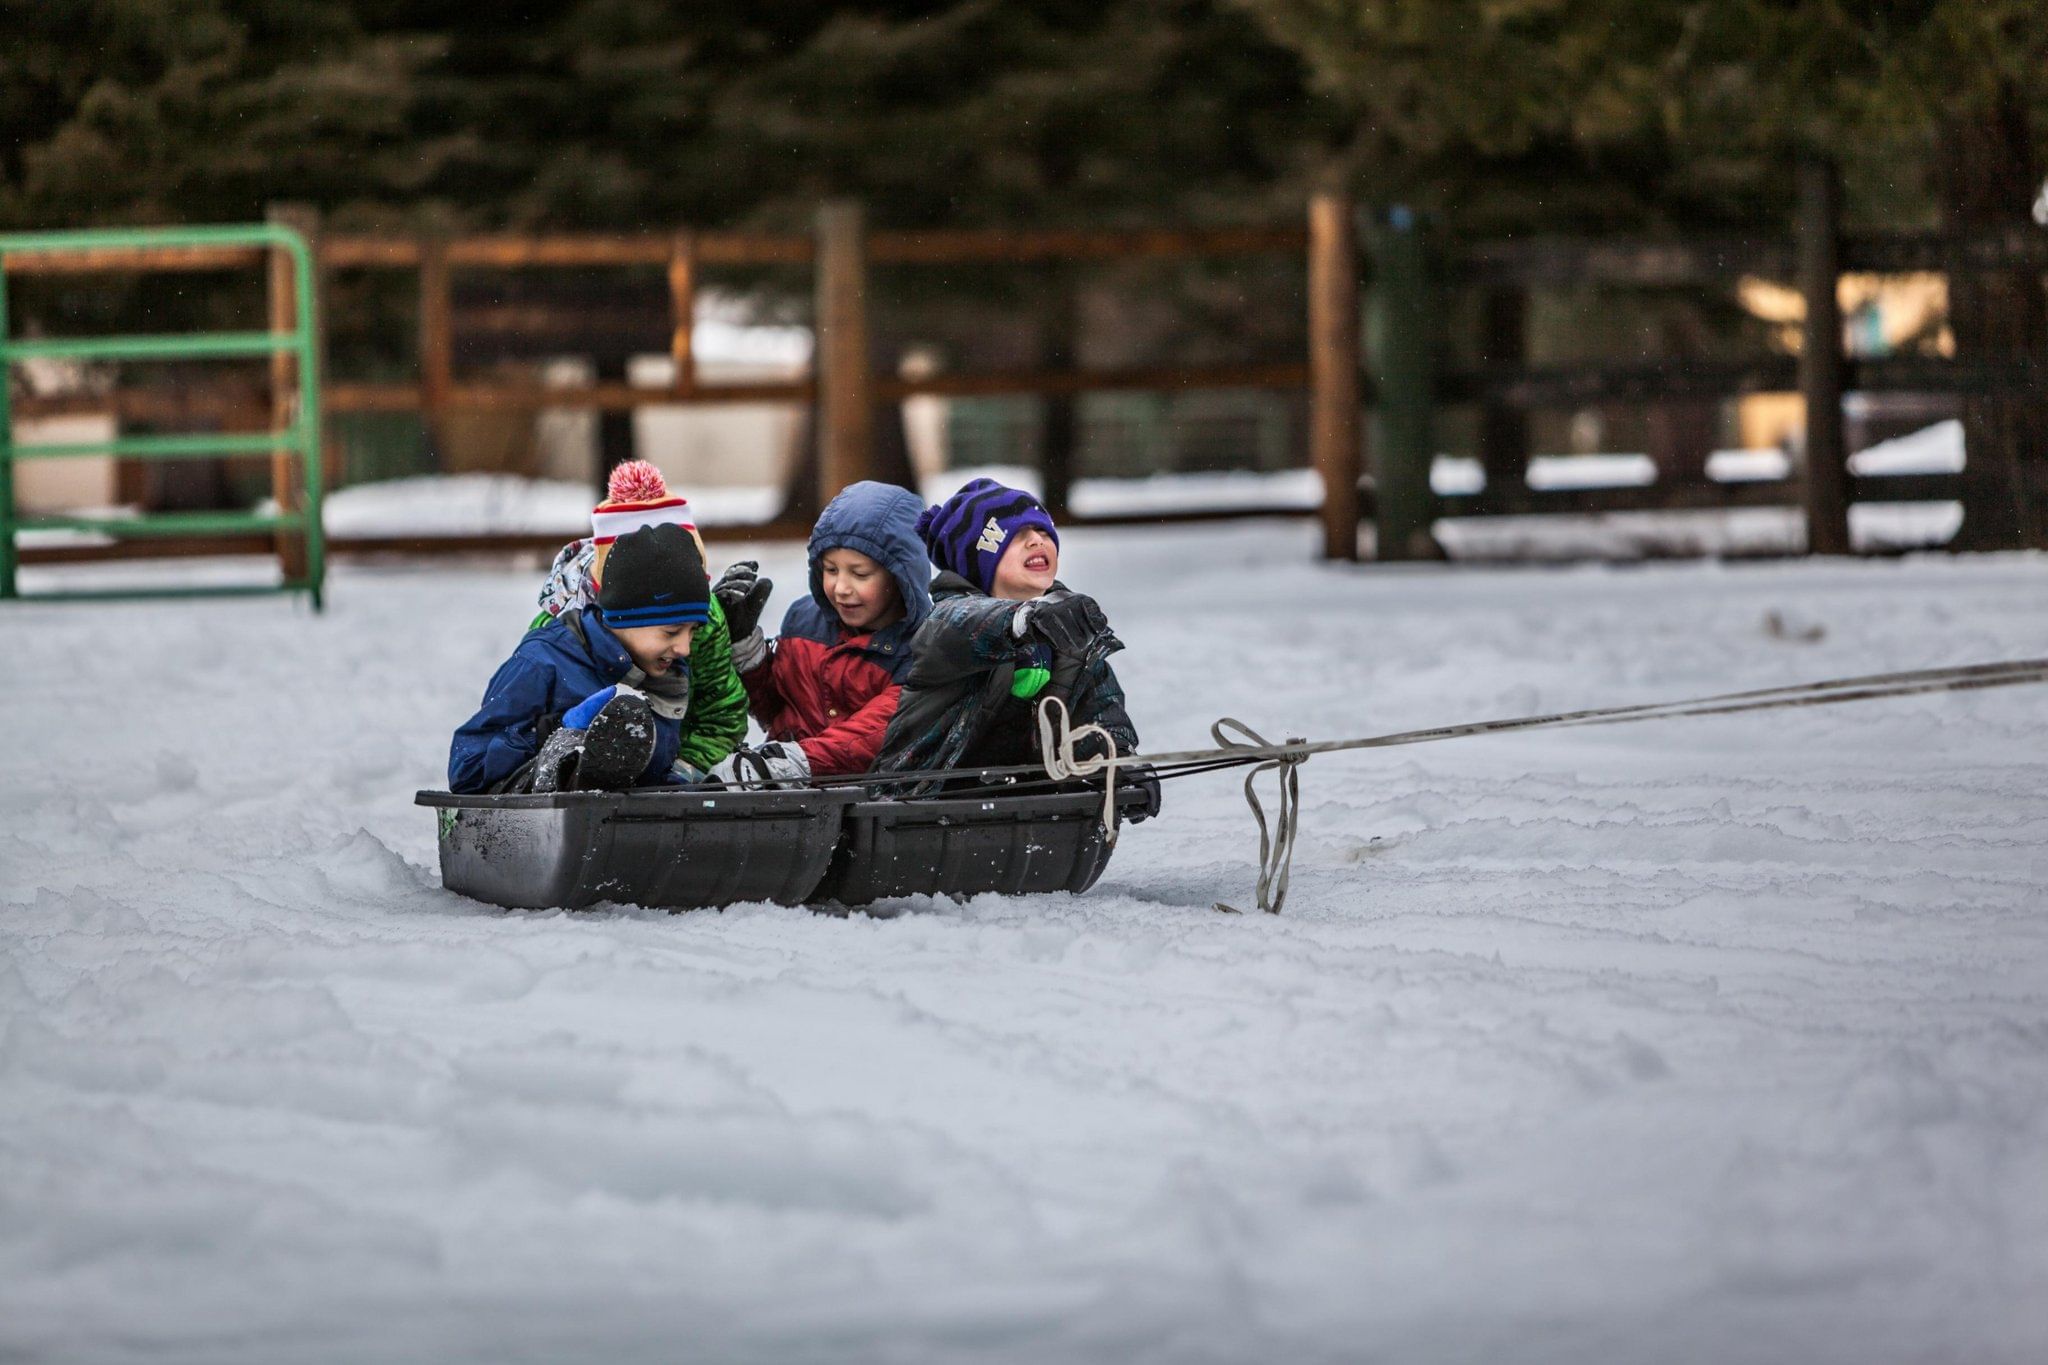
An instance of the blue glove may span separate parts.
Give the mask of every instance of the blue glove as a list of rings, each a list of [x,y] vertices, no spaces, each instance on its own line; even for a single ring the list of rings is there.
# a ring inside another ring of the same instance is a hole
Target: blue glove
[[[594,692],[563,714],[562,723],[564,728],[586,730],[606,704],[622,691],[634,696],[634,689],[613,685]]]

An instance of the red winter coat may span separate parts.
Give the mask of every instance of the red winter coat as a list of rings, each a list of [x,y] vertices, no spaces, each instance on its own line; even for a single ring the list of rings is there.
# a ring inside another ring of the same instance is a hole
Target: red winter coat
[[[893,626],[877,634],[852,634],[808,600],[793,607],[765,663],[739,676],[748,693],[750,709],[770,739],[800,742],[815,776],[861,773],[872,767],[901,693],[895,674],[910,661],[908,642]]]
[[[752,713],[772,740],[800,742],[815,776],[861,773],[873,768],[910,665],[912,637],[931,609],[928,560],[915,528],[923,502],[904,488],[859,481],[841,492],[820,514],[809,542],[809,595],[790,606],[767,661],[741,675]],[[821,557],[832,548],[855,549],[885,567],[894,581],[905,613],[896,623],[871,633],[849,634],[826,598],[822,582]]]

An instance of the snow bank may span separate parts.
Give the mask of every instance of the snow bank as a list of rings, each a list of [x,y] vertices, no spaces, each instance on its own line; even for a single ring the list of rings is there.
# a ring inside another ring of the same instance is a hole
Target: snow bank
[[[2038,694],[2017,690],[1318,758],[1308,766],[1292,901],[1279,919],[1213,912],[1248,895],[1255,840],[1231,776],[1177,782],[1089,897],[912,901],[846,920],[757,905],[712,915],[499,913],[438,889],[431,814],[410,806],[532,607],[533,574],[341,568],[323,618],[283,600],[12,608],[0,700],[17,722],[0,771],[0,1357],[76,1361],[646,1360],[741,1361],[2039,1361],[2048,1351],[2048,779]],[[1070,533],[1066,576],[1098,592],[1130,647],[1119,665],[1150,747],[1197,745],[1218,713],[1273,732],[1324,736],[2048,651],[2048,562],[2034,557],[1557,570],[1319,568],[1306,524]],[[803,577],[789,546],[760,551],[782,599]],[[118,687],[92,666],[117,649],[144,664]]]
[[[330,494],[323,502],[323,524],[330,537],[375,536],[559,533],[566,539],[588,535],[594,492],[587,484],[494,474],[419,477],[355,485]],[[687,489],[694,517],[705,526],[759,523],[773,516],[780,506],[780,489],[744,487]]]
[[[1801,554],[1805,543],[1803,515],[1796,507],[1445,519],[1437,524],[1437,537],[1453,559],[1542,561],[1697,556],[1739,556]],[[347,488],[327,498],[324,514],[328,534],[341,537],[540,532],[585,535],[591,494],[581,484],[526,480],[498,474],[409,479]],[[1082,516],[1137,516],[1248,507],[1312,510],[1321,503],[1321,476],[1311,468],[1276,471],[1167,474],[1135,479],[1076,479],[1070,505]],[[1952,538],[1962,523],[1959,503],[1867,504],[1851,508],[1851,541],[1862,551],[1892,551],[1938,546]],[[1961,424],[1950,420],[1852,455],[1850,466],[1859,475],[1958,472],[1963,460]],[[1529,484],[1540,489],[1649,486],[1656,470],[1647,455],[1539,456],[1530,461]],[[779,488],[741,486],[688,489],[696,516],[703,526],[743,526],[768,521],[782,505]],[[1789,459],[1778,450],[1716,451],[1707,462],[1709,477],[1725,482],[1783,479],[1792,471]],[[1042,490],[1039,471],[1015,465],[949,470],[924,480],[920,491],[930,501],[943,500],[972,478],[988,477],[1036,492]],[[1432,465],[1432,486],[1440,496],[1477,492],[1485,482],[1476,459],[1440,455]]]
[[[587,533],[593,493],[581,483],[526,479],[509,475],[472,474],[422,477],[355,485],[327,496],[322,515],[328,535],[337,537],[559,532],[566,538]],[[1248,472],[1158,476],[1140,479],[1081,479],[1074,486],[1071,504],[1083,515],[1121,515],[1243,507],[1311,509],[1319,504],[1322,484],[1313,470],[1291,470],[1268,474]],[[707,486],[685,489],[700,525],[741,526],[769,521],[781,508],[780,487]],[[929,500],[941,501],[973,477],[987,476],[1036,491],[1041,487],[1038,471],[1006,466],[950,471],[925,481],[923,492]]]

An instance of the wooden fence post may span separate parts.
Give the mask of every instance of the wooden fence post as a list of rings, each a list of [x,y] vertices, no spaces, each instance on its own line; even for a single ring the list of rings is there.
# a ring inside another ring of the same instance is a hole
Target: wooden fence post
[[[1371,446],[1375,483],[1377,558],[1391,561],[1442,557],[1431,533],[1435,503],[1430,478],[1433,450],[1432,332],[1434,321],[1422,227],[1410,211],[1396,207],[1385,220],[1376,221],[1371,236],[1373,281],[1369,296],[1366,345],[1373,361],[1375,396]]]
[[[1354,207],[1348,195],[1332,192],[1315,195],[1309,209],[1308,281],[1311,458],[1323,481],[1322,526],[1324,559],[1354,561],[1358,558],[1359,486],[1361,471],[1360,379],[1361,373],[1357,243]]]
[[[694,394],[697,384],[694,344],[694,324],[696,289],[696,240],[694,232],[682,231],[673,236],[668,272],[672,311],[671,356],[673,364],[672,391],[680,397]]]
[[[815,371],[818,391],[819,491],[821,504],[851,483],[870,477],[873,447],[873,398],[866,305],[865,237],[863,208],[855,201],[833,201],[822,206],[817,216],[816,317]]]
[[[447,456],[442,420],[453,385],[452,291],[446,238],[436,233],[420,241],[418,291],[418,344],[420,364],[422,418],[427,432],[429,448],[438,466],[444,466]]]
[[[1798,169],[1798,282],[1806,307],[1798,371],[1805,412],[1805,459],[1803,497],[1809,553],[1841,555],[1852,552],[1848,526],[1848,470],[1842,418],[1844,363],[1838,293],[1840,237],[1840,188],[1835,167],[1824,159],[1803,159]]]
[[[292,258],[285,250],[274,248],[268,253],[267,272],[268,326],[273,333],[288,333],[294,330],[299,309],[314,308],[318,362],[323,376],[326,371],[326,334],[324,318],[317,306],[321,277],[319,262],[319,211],[302,204],[274,204],[267,208],[267,220],[296,230],[305,238],[314,258],[315,300],[297,299]],[[295,362],[291,353],[279,351],[269,357],[270,419],[273,428],[283,429],[297,420],[299,388]],[[293,451],[281,450],[271,453],[271,494],[283,513],[303,510],[304,473]],[[308,574],[306,534],[279,530],[273,540],[284,580],[302,581]],[[306,453],[305,459],[326,459],[327,441],[322,431],[317,450]]]

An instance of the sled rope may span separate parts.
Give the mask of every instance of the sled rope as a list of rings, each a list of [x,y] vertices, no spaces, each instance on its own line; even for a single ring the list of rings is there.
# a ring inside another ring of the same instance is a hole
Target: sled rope
[[[1278,913],[1286,896],[1299,813],[1299,766],[1308,755],[1295,748],[1276,746],[1241,721],[1225,716],[1214,723],[1211,732],[1217,746],[1215,754],[1236,763],[1254,763],[1243,784],[1244,795],[1259,828],[1260,843],[1257,905],[1267,913]],[[1115,777],[1118,764],[1134,761],[1116,756],[1114,740],[1101,724],[1074,725],[1062,699],[1048,695],[1037,710],[1040,744],[1048,777],[1057,782],[1103,775],[1104,801],[1101,822],[1106,843],[1113,846],[1120,827],[1115,814]],[[1271,827],[1255,787],[1257,778],[1276,769],[1279,774],[1279,799]],[[1091,757],[1076,755],[1076,743],[1092,737],[1101,741],[1101,748]],[[1239,914],[1235,907],[1218,902],[1216,909]]]
[[[1436,727],[1351,739],[1273,743],[1233,718],[1220,718],[1211,729],[1216,748],[1118,756],[1099,725],[1073,728],[1065,707],[1057,698],[1045,698],[1038,715],[1045,774],[1056,780],[1105,776],[1104,824],[1114,838],[1113,788],[1117,767],[1187,765],[1179,771],[1158,773],[1161,779],[1232,766],[1255,765],[1245,780],[1245,796],[1260,830],[1259,909],[1276,914],[1285,900],[1299,815],[1299,766],[1314,754],[1393,747],[1483,735],[1743,713],[2048,682],[2048,658],[1896,672],[1727,693],[1678,701],[1588,709]],[[1255,779],[1270,770],[1279,772],[1280,796],[1270,831],[1266,814],[1254,790]],[[1104,740],[1104,752],[1085,759],[1074,754],[1074,742],[1093,733]],[[1218,902],[1217,909],[1235,913],[1234,908]],[[1233,740],[1226,729],[1246,737]]]
[[[1074,726],[1064,700],[1049,693],[1041,701],[1037,717],[1041,753],[1044,757],[1044,771],[1054,782],[1091,776],[1100,770],[1104,775],[1104,798],[1101,822],[1106,844],[1113,848],[1120,825],[1115,817],[1116,743],[1105,727],[1097,722]],[[1082,759],[1074,752],[1077,741],[1093,737],[1100,740],[1101,748],[1096,757]]]
[[[1257,907],[1266,913],[1279,914],[1286,897],[1299,815],[1299,768],[1308,755],[1293,749],[1283,749],[1279,757],[1260,762],[1247,773],[1243,786],[1243,794],[1259,828],[1259,875],[1255,890]],[[1271,750],[1277,747],[1237,719],[1223,716],[1212,725],[1212,735],[1221,750],[1252,748]],[[1270,841],[1266,816],[1255,787],[1256,778],[1267,772],[1278,770],[1278,802]],[[1233,906],[1219,900],[1214,907],[1224,913],[1241,913]],[[1230,738],[1226,728],[1245,736],[1243,741]]]

